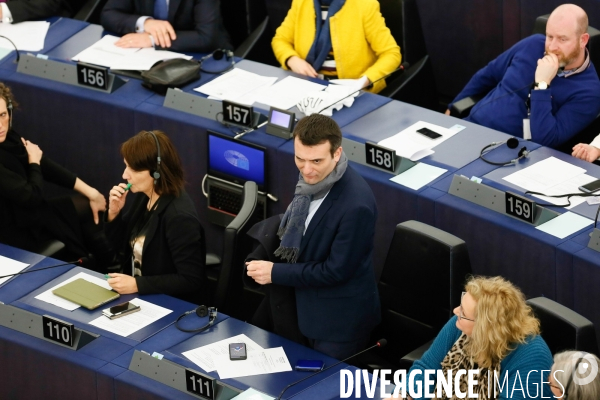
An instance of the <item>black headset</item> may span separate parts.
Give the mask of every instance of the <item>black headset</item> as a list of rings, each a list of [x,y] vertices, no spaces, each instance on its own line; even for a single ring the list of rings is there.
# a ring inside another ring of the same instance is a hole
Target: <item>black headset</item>
[[[160,154],[160,146],[157,137],[153,131],[145,131],[152,135],[155,141],[157,149],[157,163],[156,170],[151,173],[151,174],[154,179],[154,184],[156,185],[158,179],[161,177],[160,172],[161,157]]]
[[[203,57],[198,61],[200,65],[200,70],[203,72],[213,74],[221,74],[229,71],[234,68],[235,62],[234,58],[234,54],[231,50],[223,49],[218,49]],[[225,54],[226,61],[230,62],[227,67],[221,70],[213,71],[203,69],[203,62],[211,58],[215,60],[221,60]]]
[[[574,374],[577,372],[579,365],[584,359],[584,357],[582,357],[578,359],[572,372],[569,376],[569,378],[566,385],[565,386],[564,393],[562,398],[563,400],[567,400],[568,398],[568,394],[571,383],[572,383]]]
[[[492,147],[498,146],[506,143],[508,147],[512,149],[517,148],[519,144],[519,140],[515,138],[511,138],[504,142],[493,142],[482,149],[479,157],[485,162],[494,165],[504,166],[516,164],[519,160],[529,155],[529,152],[525,146],[524,146],[519,150],[517,158],[513,159],[509,161],[497,162],[491,161],[485,158],[486,150]]]
[[[208,329],[213,325],[216,320],[218,315],[217,308],[213,307],[208,307],[201,305],[194,310],[190,310],[179,316],[175,323],[176,328],[181,331],[189,333],[197,333],[202,332]],[[193,329],[188,329],[182,328],[179,324],[183,318],[191,313],[195,313],[199,317],[203,318],[208,315],[209,319],[207,324],[199,328]]]

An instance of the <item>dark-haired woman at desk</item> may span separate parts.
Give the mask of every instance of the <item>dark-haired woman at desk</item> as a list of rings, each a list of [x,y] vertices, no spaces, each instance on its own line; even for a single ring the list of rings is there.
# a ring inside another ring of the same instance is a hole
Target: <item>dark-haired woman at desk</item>
[[[183,168],[175,148],[167,136],[162,131],[142,131],[121,145],[121,151],[125,164],[123,177],[128,183],[121,183],[111,189],[105,227],[107,237],[118,251],[123,273],[111,273],[107,283],[120,294],[138,293],[142,294],[163,293],[198,304],[203,304],[205,285],[205,237],[192,200],[184,190]],[[121,212],[129,196],[132,203],[127,212]]]

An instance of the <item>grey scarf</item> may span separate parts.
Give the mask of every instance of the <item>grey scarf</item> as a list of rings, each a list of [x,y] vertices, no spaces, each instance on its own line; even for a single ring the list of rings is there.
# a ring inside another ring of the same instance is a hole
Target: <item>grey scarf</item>
[[[295,263],[297,260],[301,243],[305,228],[305,222],[309,212],[309,206],[311,201],[323,198],[330,190],[335,183],[342,177],[346,170],[348,164],[348,160],[343,150],[340,159],[332,172],[323,180],[315,184],[307,184],[300,173],[299,180],[295,192],[294,198],[288,207],[279,226],[278,235],[281,240],[281,244],[274,254],[290,263]]]

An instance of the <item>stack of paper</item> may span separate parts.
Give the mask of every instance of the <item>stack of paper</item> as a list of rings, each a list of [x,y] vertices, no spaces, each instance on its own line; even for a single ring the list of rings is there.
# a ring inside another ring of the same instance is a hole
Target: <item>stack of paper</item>
[[[121,38],[115,36],[107,35],[94,44],[73,57],[72,60],[108,67],[112,69],[127,70],[148,70],[158,61],[177,58],[189,59],[193,58],[184,54],[150,48],[125,48],[117,47],[114,43]]]
[[[288,76],[265,90],[256,98],[256,102],[282,109],[288,109],[294,106],[309,94],[313,92],[323,90],[325,86],[306,80]]]
[[[140,311],[123,316],[112,320],[103,315],[92,321],[89,324],[114,333],[118,335],[126,337],[164,317],[173,311],[137,298],[129,301],[134,304],[140,306]]]
[[[434,153],[433,148],[456,134],[458,130],[452,130],[422,121],[419,121],[395,135],[385,139],[379,142],[379,145],[395,150],[397,155],[411,160],[416,161],[426,156]],[[427,128],[443,136],[436,139],[432,139],[416,131],[422,128]]]
[[[29,265],[0,255],[0,276],[19,273]],[[0,284],[1,284],[10,279],[11,279],[10,275],[9,277],[3,278],[0,279]]]
[[[30,22],[23,22],[14,24],[0,23],[0,35],[7,37],[14,43],[18,50],[33,51],[40,51],[43,49],[46,36],[51,23],[44,21],[32,21]],[[15,48],[8,40],[1,38],[0,41],[0,47],[12,50]]]
[[[282,347],[268,349],[264,349],[259,345],[244,334],[241,334],[236,336],[226,339],[182,353],[186,357],[207,372],[217,371],[219,375],[220,379],[225,379],[278,372],[291,371],[291,366]],[[241,360],[231,361],[229,358],[229,343],[245,343],[247,351],[247,360]]]
[[[227,100],[243,104],[252,105],[261,92],[275,83],[277,77],[267,77],[263,76],[237,68],[226,73],[195,89],[194,90],[209,96],[209,99],[223,100]]]

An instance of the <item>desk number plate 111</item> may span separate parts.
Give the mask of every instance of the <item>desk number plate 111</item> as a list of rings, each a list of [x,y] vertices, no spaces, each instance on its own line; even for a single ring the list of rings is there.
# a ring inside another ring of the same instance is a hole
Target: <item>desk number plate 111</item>
[[[73,347],[74,337],[74,328],[73,324],[45,315],[44,314],[42,318],[43,328],[43,334],[44,338],[51,340],[70,347]]]
[[[534,223],[535,212],[536,206],[535,202],[523,197],[510,192],[505,192],[506,214],[514,217],[521,220],[528,222],[532,224]]]
[[[194,394],[207,399],[211,400],[215,400],[214,385],[214,379],[197,373],[189,369],[185,369],[186,381],[186,385],[187,391]]]

